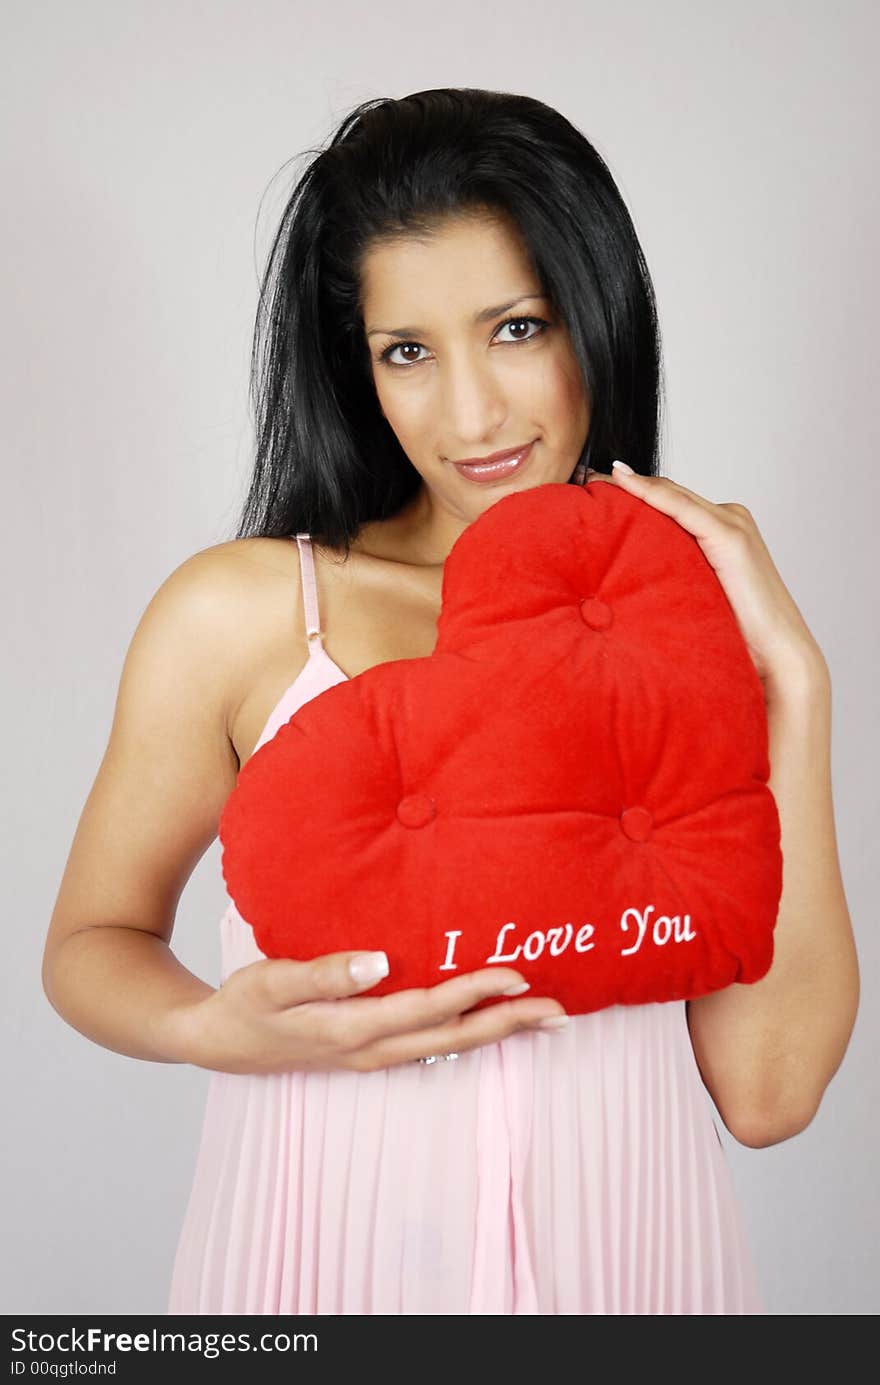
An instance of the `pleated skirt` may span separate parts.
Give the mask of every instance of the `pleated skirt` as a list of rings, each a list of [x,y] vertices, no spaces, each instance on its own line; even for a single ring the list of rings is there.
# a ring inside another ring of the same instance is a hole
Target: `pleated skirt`
[[[764,1314],[763,1302],[730,1171],[691,1046],[684,1001],[610,1008],[575,1017],[563,1032],[522,1032],[434,1065],[410,1063],[363,1074],[343,1070],[257,1075],[211,1073],[194,1177],[173,1266],[168,1314],[458,1314]],[[231,907],[223,921],[224,973],[258,956],[250,931]]]

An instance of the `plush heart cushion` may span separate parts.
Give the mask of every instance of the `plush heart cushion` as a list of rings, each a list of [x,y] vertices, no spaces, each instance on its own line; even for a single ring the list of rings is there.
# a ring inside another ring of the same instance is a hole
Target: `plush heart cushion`
[[[222,868],[229,894],[265,956],[304,959],[343,949],[385,949],[391,972],[369,995],[438,982],[485,965],[510,964],[531,982],[531,995],[553,995],[573,1015],[606,1006],[693,998],[735,982],[756,982],[770,967],[782,879],[779,818],[770,788],[767,722],[762,686],[720,582],[693,537],[672,519],[613,484],[545,484],[501,497],[462,532],[445,561],[436,646],[431,656],[387,662],[317,694],[244,764],[221,817]]]

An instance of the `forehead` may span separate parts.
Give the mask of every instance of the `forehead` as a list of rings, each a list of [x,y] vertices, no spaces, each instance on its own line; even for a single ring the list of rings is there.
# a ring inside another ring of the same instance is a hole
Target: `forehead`
[[[541,289],[527,246],[515,227],[503,219],[471,216],[444,222],[427,234],[404,233],[374,243],[363,256],[361,268],[362,300],[367,329],[377,326],[393,327],[398,316],[405,312],[406,318],[421,321],[441,310],[452,312],[465,305],[470,313],[473,308]]]

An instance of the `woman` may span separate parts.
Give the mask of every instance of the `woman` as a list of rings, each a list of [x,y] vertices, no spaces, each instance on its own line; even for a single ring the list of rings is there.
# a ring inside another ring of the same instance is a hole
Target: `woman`
[[[47,939],[43,984],[52,1003],[72,1025],[113,1050],[153,1061],[190,1062],[212,1071],[195,1179],[175,1261],[169,1312],[274,1314],[764,1313],[708,1093],[734,1137],[755,1148],[792,1136],[810,1120],[845,1050],[856,1012],[858,974],[833,841],[828,775],[829,681],[824,661],[743,506],[714,504],[658,475],[659,343],[653,288],[631,221],[608,169],[584,136],[555,111],[526,96],[442,89],[358,106],[306,170],[287,205],[267,266],[254,341],[257,462],[238,537],[187,559],[152,598],[127,654],[109,746],[76,834]],[[767,692],[787,875],[773,968],[764,980],[687,1002],[621,1007],[567,1018],[555,1000],[532,996],[516,968],[492,966],[424,990],[368,997],[387,964],[384,954],[338,953],[307,962],[265,959],[231,902],[221,922],[222,982],[217,990],[189,973],[169,951],[176,904],[246,760],[310,697],[383,661],[428,655],[434,646],[444,560],[458,535],[500,497],[520,488],[590,477],[626,487],[694,533],[727,591]],[[636,470],[599,476],[622,454]],[[501,993],[510,1000],[473,1012],[475,1002]]]

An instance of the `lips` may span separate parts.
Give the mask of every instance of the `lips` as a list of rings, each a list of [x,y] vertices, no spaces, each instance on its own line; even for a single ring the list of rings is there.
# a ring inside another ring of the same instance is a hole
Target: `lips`
[[[470,462],[457,462],[453,463],[459,473],[471,480],[484,482],[511,475],[527,462],[533,447],[533,442],[516,449],[512,449]]]
[[[530,444],[522,444],[515,447],[480,457],[474,457],[457,461],[455,465],[463,465],[474,466],[492,464],[510,459],[524,451]]]

